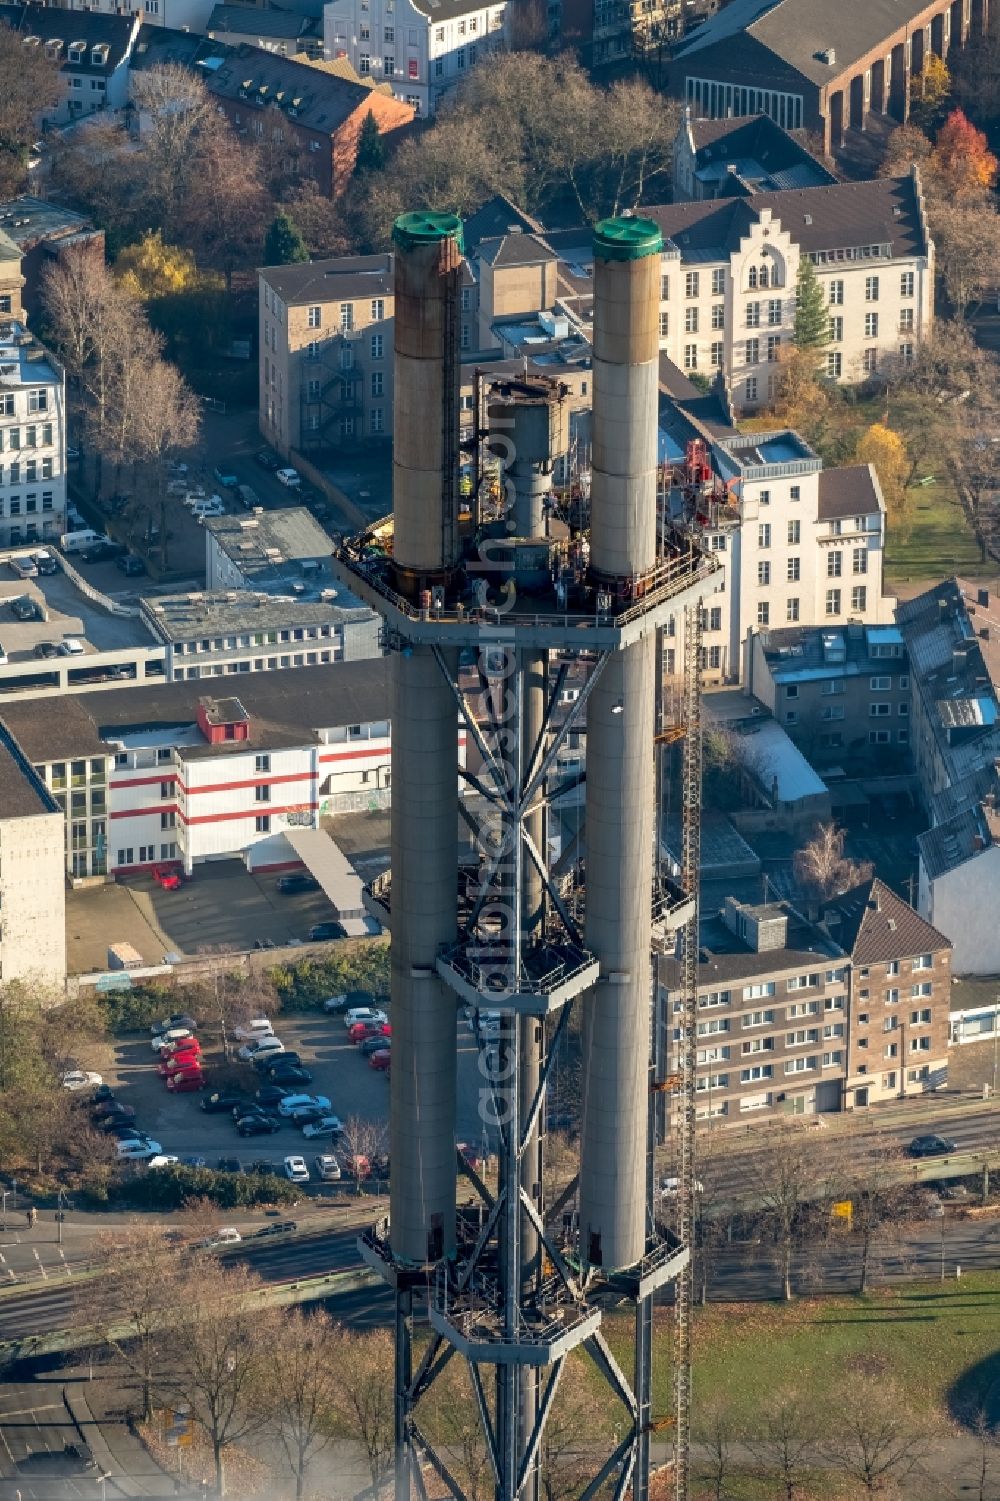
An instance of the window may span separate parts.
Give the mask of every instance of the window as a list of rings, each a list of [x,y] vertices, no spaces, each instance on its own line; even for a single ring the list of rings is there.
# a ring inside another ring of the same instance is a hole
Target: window
[[[174,784],[171,782],[160,782],[160,796],[161,800],[166,800],[171,798],[174,794]]]
[[[838,589],[830,589],[826,591],[825,612],[827,616],[838,616],[841,612],[841,591]]]
[[[371,337],[370,346],[370,352],[372,360],[381,360],[384,355],[384,338],[382,334],[376,334]]]
[[[851,608],[853,613],[864,613],[867,607],[867,591],[866,586],[854,586],[851,592]]]
[[[900,992],[898,988],[892,988],[885,991],[884,996],[884,1002],[888,1005],[898,1004],[900,996]]]
[[[741,1043],[741,1056],[750,1056],[764,1052],[774,1052],[774,1037],[759,1037]]]
[[[381,398],[383,395],[384,383],[384,376],[383,371],[379,370],[371,372],[370,381],[370,393],[372,398]]]
[[[852,556],[852,570],[855,575],[867,575],[868,567],[867,561],[868,557],[868,551],[867,547],[858,547],[853,549]]]
[[[762,561],[758,563],[758,585],[762,587],[770,586],[771,576],[770,570],[771,566],[769,561]]]
[[[699,295],[699,287],[700,277],[698,272],[687,272],[685,279],[685,294],[687,298],[697,298]]]
[[[372,409],[370,415],[370,431],[373,433],[382,433],[384,429],[383,418],[383,409],[381,407]]]
[[[752,1082],[771,1078],[773,1074],[773,1065],[769,1064],[751,1066],[740,1070],[740,1083]]]
[[[876,677],[871,677],[869,681],[871,691],[878,692],[889,691],[891,688],[891,678],[887,676],[878,676]]]
[[[865,313],[865,338],[877,338],[879,329],[878,314],[873,312]]]
[[[724,343],[721,341],[714,341],[710,347],[710,358],[709,362],[711,368],[721,368],[724,362]]]
[[[870,717],[888,717],[891,712],[891,704],[883,702],[873,702],[869,707]]]
[[[905,308],[900,310],[899,317],[899,331],[909,333],[914,332],[914,312],[913,308]]]
[[[744,363],[748,365],[753,365],[759,363],[759,341],[756,337],[745,340],[744,349]]]
[[[271,816],[267,814],[255,816],[255,831],[258,833],[269,833],[271,825]]]
[[[911,967],[914,971],[925,969],[931,969],[933,966],[933,954],[927,953],[913,959]]]
[[[890,730],[873,730],[869,732],[868,740],[870,745],[885,745],[890,743],[891,735]]]
[[[771,997],[775,994],[775,981],[758,982],[743,988],[743,1000],[749,1000]],[[773,1013],[754,1013],[758,1017],[764,1017],[768,1020],[773,1020]],[[749,1022],[745,1018],[744,1025],[760,1025],[761,1021]]]
[[[911,343],[903,343],[898,346],[898,356],[903,364],[912,363],[914,356],[914,345]]]
[[[371,71],[371,59],[369,53],[364,52],[359,55],[358,72],[363,76],[369,75]]]
[[[307,324],[309,328],[322,328],[322,309],[320,305],[313,305],[308,307],[307,320]]]
[[[711,326],[713,330],[722,330],[725,325],[725,307],[724,303],[714,303],[711,308]]]
[[[665,274],[661,274],[660,283],[660,296],[661,300],[669,300],[669,276]]]
[[[843,1010],[845,1006],[845,998],[842,994],[835,996],[829,996],[824,998],[824,1010],[828,1012],[831,1011]]]
[[[932,1018],[932,1013],[930,1008],[925,1008],[918,1011],[912,1011],[910,1015],[910,1025],[930,1025]]]
[[[900,297],[907,298],[913,297],[915,288],[915,277],[913,271],[901,273],[900,280]]]
[[[371,321],[379,321],[383,320],[385,315],[384,308],[384,299],[381,298],[371,299],[370,310]]]
[[[843,555],[840,550],[830,550],[827,554],[827,575],[831,578],[839,578],[842,573],[842,563]]]
[[[842,342],[844,322],[843,317],[838,315],[829,317],[828,330],[829,338],[830,342]]]
[[[176,827],[176,812],[172,810],[161,812],[161,830],[168,830]]]
[[[758,547],[762,549],[766,549],[770,548],[771,542],[771,527],[770,523],[761,523],[758,527]]]
[[[900,960],[892,960],[887,962],[886,967],[886,974],[888,975],[895,976],[900,974]]]
[[[823,1068],[840,1066],[842,1062],[842,1052],[839,1050],[822,1053],[822,1064]]]
[[[770,299],[767,304],[767,321],[770,326],[775,326],[780,325],[782,314],[782,304],[780,299]]]
[[[685,332],[690,333],[697,333],[699,325],[698,315],[699,311],[698,306],[693,306],[685,308]]]
[[[788,582],[798,582],[800,579],[801,561],[798,556],[794,556],[787,559],[786,568]]]
[[[722,612],[721,607],[712,607],[708,612],[707,629],[714,631],[722,629]]]
[[[28,408],[29,412],[43,412],[48,410],[48,392],[44,389],[37,389],[28,391]]]
[[[349,331],[354,327],[353,303],[342,303],[340,306],[340,326],[342,331]]]
[[[768,362],[775,362],[780,358],[781,340],[780,336],[776,335],[771,335],[767,337],[766,348],[766,357]]]
[[[821,981],[818,973],[806,973],[798,976],[790,977],[787,982],[787,989],[791,991],[817,987]],[[796,1014],[806,1014],[803,1012],[796,1012],[796,1008],[790,1008],[789,1015]],[[808,1005],[815,1009],[817,1002],[801,1003],[799,1004]]]
[[[788,1048],[808,1045],[818,1040],[819,1036],[818,1029],[814,1028],[800,1029],[787,1033],[785,1039],[785,1044]]]
[[[828,297],[829,305],[834,306],[839,306],[844,304],[844,280],[832,280],[828,285]]]
[[[799,697],[799,686],[796,684],[790,684],[785,687],[784,691],[786,699],[794,699]],[[789,984],[791,987],[792,983],[790,980]]]
[[[755,403],[757,399],[758,387],[756,376],[745,380],[745,398],[748,403]]]
[[[725,292],[725,268],[717,268],[712,271],[711,291],[713,296],[723,296]]]
[[[684,347],[684,369],[691,370],[697,369],[697,345],[693,344],[686,344]]]
[[[699,1021],[697,1025],[697,1032],[699,1036],[720,1034],[729,1032],[730,1024],[728,1018],[715,1017]]]
[[[746,326],[749,328],[758,328],[760,325],[760,303],[755,301],[746,303]]]
[[[757,622],[759,626],[765,627],[769,626],[769,613],[770,615],[769,603],[765,601],[760,601],[757,606]]]
[[[384,26],[384,41],[387,43],[394,43],[394,26]]]
[[[659,314],[659,338],[665,338],[669,336],[669,313],[662,310]]]
[[[268,773],[271,768],[270,756],[266,754],[262,754],[255,757],[255,771],[258,773]]]
[[[826,372],[829,379],[840,379],[842,372],[842,355],[838,352],[828,352],[826,358]]]
[[[829,1040],[843,1037],[845,1029],[843,1023],[829,1023],[824,1025],[822,1033],[824,1040]]]
[[[865,300],[868,302],[874,302],[879,300],[879,276],[871,276],[866,278],[865,283]]]
[[[930,1037],[920,1037],[918,1038],[911,1038],[909,1044],[909,1051],[912,1053],[917,1053],[921,1051],[930,1051],[931,1045],[931,1041]]]
[[[798,622],[800,618],[800,602],[798,597],[791,597],[786,602],[786,621],[790,623]]]
[[[254,786],[255,802],[269,802],[271,799],[271,788],[267,784]]]

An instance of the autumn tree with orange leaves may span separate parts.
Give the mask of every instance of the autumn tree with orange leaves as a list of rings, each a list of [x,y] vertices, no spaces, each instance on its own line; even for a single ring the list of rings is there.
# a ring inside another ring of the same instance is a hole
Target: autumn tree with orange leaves
[[[938,132],[929,160],[931,170],[938,175],[951,200],[977,196],[992,189],[996,183],[999,163],[996,156],[989,150],[986,134],[974,126],[961,109],[953,109]]]

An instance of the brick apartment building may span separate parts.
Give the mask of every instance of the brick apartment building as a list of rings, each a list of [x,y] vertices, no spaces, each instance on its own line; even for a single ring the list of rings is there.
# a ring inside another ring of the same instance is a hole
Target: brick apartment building
[[[832,1112],[937,1087],[946,1080],[951,978],[949,941],[879,880],[873,878],[826,905],[821,919],[811,923],[787,903],[744,905],[729,896],[720,912],[702,923],[699,966],[698,1117],[733,1124],[761,1117]],[[671,1072],[679,1066],[680,963],[672,956],[659,956],[657,978],[666,1013]]]

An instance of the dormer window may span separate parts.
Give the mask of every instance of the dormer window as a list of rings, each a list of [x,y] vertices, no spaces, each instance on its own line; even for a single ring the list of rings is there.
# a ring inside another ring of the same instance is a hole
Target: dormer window
[[[70,63],[78,65],[83,62],[86,46],[85,42],[77,41],[70,44],[68,50],[68,58]]]

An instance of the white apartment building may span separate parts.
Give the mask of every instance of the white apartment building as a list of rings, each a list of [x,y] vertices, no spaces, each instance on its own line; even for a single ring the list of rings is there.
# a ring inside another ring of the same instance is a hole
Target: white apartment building
[[[703,611],[705,679],[711,683],[745,681],[745,646],[754,631],[794,624],[842,626],[851,620],[873,625],[892,621],[894,598],[882,594],[886,512],[875,472],[868,464],[825,470],[819,456],[792,430],[744,434],[718,422],[709,427],[691,415],[697,399],[666,404],[660,415],[673,476],[679,479],[689,443],[700,442],[727,503],[712,507],[702,543],[716,553],[721,565],[716,591],[706,598]],[[673,621],[674,639],[667,644],[667,671],[680,665],[682,619]],[[680,488],[671,490],[671,510],[677,515],[682,505]]]
[[[360,75],[390,83],[397,97],[413,107],[419,115],[432,116],[442,94],[476,64],[507,47],[506,3],[482,4],[480,0],[329,0],[324,9],[324,40],[327,59],[347,58]]]
[[[53,797],[6,731],[0,725],[0,985],[16,980],[61,990],[66,978],[64,815]]]
[[[180,860],[188,873],[202,861],[237,857],[254,870],[301,863],[284,836],[288,829],[317,828],[322,814],[388,802],[390,779],[389,666],[383,659],[303,669],[293,674],[267,671],[241,677],[238,697],[210,696],[205,684],[180,682],[57,699],[42,699],[5,705],[5,722],[16,749],[34,767],[65,820],[66,847],[61,866],[76,880],[132,872],[161,861]]]
[[[773,192],[643,209],[660,227],[665,239],[661,274],[660,347],[683,371],[711,376],[722,370],[737,411],[753,411],[775,397],[781,351],[793,341],[799,260],[804,254],[812,260],[829,309],[829,342],[823,354],[827,376],[839,382],[856,383],[875,373],[886,359],[908,359],[933,322],[934,248],[929,234],[917,168],[906,177]]]
[[[55,539],[65,531],[66,495],[65,446],[65,373],[53,356],[18,322],[0,328],[0,547],[12,547]]]

